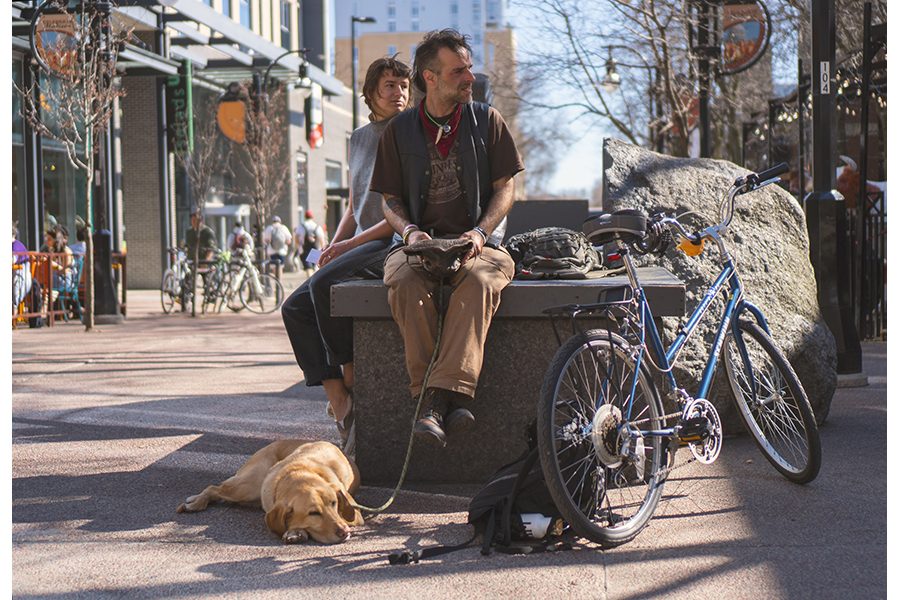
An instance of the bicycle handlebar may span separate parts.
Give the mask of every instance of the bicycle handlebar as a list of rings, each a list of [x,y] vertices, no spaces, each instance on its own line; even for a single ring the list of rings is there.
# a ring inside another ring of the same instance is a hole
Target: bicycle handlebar
[[[733,217],[734,211],[734,201],[737,196],[766,186],[779,180],[778,176],[788,171],[790,167],[785,161],[758,173],[751,173],[735,180],[719,207],[719,213],[721,220],[719,224],[691,234],[684,225],[674,217],[661,217],[660,222],[675,230],[677,234],[689,240],[694,244],[698,244],[705,238],[711,238],[714,232],[728,227]]]

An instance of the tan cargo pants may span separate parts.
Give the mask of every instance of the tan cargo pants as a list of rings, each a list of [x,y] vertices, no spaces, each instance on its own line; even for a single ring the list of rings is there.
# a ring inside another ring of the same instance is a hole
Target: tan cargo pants
[[[467,261],[451,279],[450,284],[454,289],[448,304],[441,335],[441,344],[438,357],[429,378],[428,386],[450,390],[474,397],[483,361],[483,351],[491,320],[499,305],[501,292],[514,277],[515,264],[507,251],[485,247],[481,255],[473,260]],[[431,360],[437,335],[437,310],[433,299],[439,285],[427,277],[418,257],[409,257],[399,248],[387,256],[384,267],[384,279],[393,316],[404,338],[406,367],[410,378],[409,388],[413,398],[417,398],[421,390],[425,373]]]

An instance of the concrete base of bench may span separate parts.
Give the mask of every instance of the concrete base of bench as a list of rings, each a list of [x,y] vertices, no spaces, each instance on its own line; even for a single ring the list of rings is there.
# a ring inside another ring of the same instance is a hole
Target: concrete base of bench
[[[471,429],[449,440],[446,448],[440,449],[415,441],[407,479],[411,482],[481,483],[499,467],[517,458],[526,448],[525,427],[534,417],[545,373],[558,347],[550,321],[540,313],[545,307],[576,302],[584,303],[595,302],[599,291],[627,283],[624,275],[583,281],[515,281],[504,290],[500,308],[491,326],[485,350],[484,364],[473,407],[476,422]],[[358,281],[334,286],[332,293],[332,315],[354,317],[355,406],[357,429],[356,461],[365,484],[394,486],[401,472],[413,421],[415,402],[410,396],[401,335],[397,326],[390,317],[386,289],[379,281]],[[659,315],[682,315],[684,311],[684,288],[680,281],[664,269],[651,267],[641,270],[641,278],[655,312]],[[595,319],[583,322],[585,328],[601,324]]]

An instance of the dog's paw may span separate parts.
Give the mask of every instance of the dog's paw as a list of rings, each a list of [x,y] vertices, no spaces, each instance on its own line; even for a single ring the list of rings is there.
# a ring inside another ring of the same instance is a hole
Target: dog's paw
[[[189,512],[195,512],[204,510],[207,507],[208,503],[204,501],[199,495],[194,495],[186,498],[184,502],[176,508],[176,512],[180,513]]]
[[[285,532],[282,537],[283,542],[287,544],[299,544],[308,541],[309,537],[308,533],[304,530],[300,529],[293,529]]]

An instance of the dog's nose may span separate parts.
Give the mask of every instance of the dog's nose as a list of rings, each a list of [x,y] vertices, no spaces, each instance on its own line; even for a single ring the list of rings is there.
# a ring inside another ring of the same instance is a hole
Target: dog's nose
[[[347,527],[338,527],[336,530],[336,534],[339,539],[343,541],[350,537],[350,529]]]

